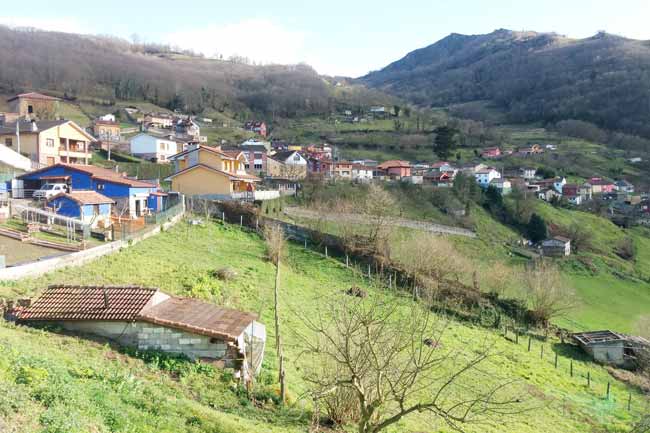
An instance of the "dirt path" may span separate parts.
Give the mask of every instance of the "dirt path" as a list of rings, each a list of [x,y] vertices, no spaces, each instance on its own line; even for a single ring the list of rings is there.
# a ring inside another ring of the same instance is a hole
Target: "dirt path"
[[[430,232],[432,233],[462,236],[475,238],[476,234],[472,231],[460,228],[421,221],[412,220],[401,218],[390,218],[390,224],[400,227]],[[288,207],[284,209],[284,213],[291,217],[310,219],[317,219],[321,217],[325,220],[334,222],[343,221],[355,224],[362,224],[367,223],[366,217],[358,214],[333,214],[321,216],[314,211],[296,207]]]

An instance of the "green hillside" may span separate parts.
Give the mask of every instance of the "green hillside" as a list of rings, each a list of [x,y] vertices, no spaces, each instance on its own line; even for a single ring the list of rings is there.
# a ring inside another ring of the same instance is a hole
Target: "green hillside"
[[[259,312],[269,334],[264,369],[257,392],[262,401],[252,404],[232,383],[228,375],[208,368],[166,359],[136,359],[107,344],[4,324],[0,328],[0,387],[6,390],[0,400],[0,415],[9,428],[20,425],[20,431],[70,432],[105,431],[134,432],[199,432],[305,432],[309,430],[311,404],[299,398],[307,388],[301,377],[298,341],[291,330],[305,330],[296,312],[307,315],[318,310],[324,296],[343,296],[342,291],[355,284],[375,296],[380,293],[361,276],[341,263],[292,244],[283,270],[281,300],[287,352],[290,407],[281,410],[269,400],[277,391],[272,309],[273,266],[264,259],[264,245],[258,236],[220,225],[192,226],[183,224],[120,253],[102,258],[86,266],[58,271],[41,278],[1,284],[0,296],[31,296],[50,283],[83,284],[135,284],[158,287],[170,293],[201,298],[222,305]],[[639,393],[612,379],[605,369],[587,361],[573,349],[554,340],[546,341],[544,354],[540,360],[541,343],[535,339],[530,353],[524,341],[516,343],[498,333],[452,321],[448,325],[443,341],[444,350],[459,350],[467,355],[486,344],[492,346],[495,355],[482,367],[486,371],[474,378],[473,386],[483,386],[488,377],[516,379],[518,390],[524,390],[526,406],[536,408],[486,425],[468,425],[467,432],[547,432],[553,429],[564,432],[605,431],[626,432],[643,404]],[[390,432],[451,431],[440,421],[422,414],[400,421]],[[213,277],[211,272],[226,265],[238,273],[237,279],[225,283]],[[604,393],[607,382],[612,382],[612,396],[606,401]],[[625,408],[631,392],[633,405],[631,414]],[[575,376],[569,376],[569,362],[573,358]],[[554,369],[554,351],[559,354],[558,368]],[[592,381],[587,389],[585,376],[588,371]]]

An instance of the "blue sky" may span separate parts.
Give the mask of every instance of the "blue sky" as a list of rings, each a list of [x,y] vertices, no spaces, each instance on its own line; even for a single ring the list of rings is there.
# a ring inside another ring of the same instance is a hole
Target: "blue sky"
[[[168,0],[113,0],[102,2],[89,2],[85,0],[31,0],[27,2],[13,2],[0,11],[0,23],[62,31],[98,34],[110,34],[126,38],[136,33],[143,41],[166,42],[203,52],[208,55],[242,55],[261,62],[292,63],[307,62],[322,73],[358,76],[396,60],[411,50],[431,44],[452,32],[470,34],[488,33],[498,28],[555,32],[577,38],[590,36],[601,30],[633,38],[650,39],[650,0],[536,0],[412,0],[392,1],[376,0],[276,1]]]

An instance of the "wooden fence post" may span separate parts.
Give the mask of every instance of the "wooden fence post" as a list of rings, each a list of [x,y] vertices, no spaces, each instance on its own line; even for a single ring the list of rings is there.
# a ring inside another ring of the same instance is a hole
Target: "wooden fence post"
[[[587,386],[590,387],[591,381],[590,373],[588,370],[587,375]]]
[[[392,274],[389,273],[389,288],[393,289],[392,288]]]
[[[346,268],[349,267],[349,257],[347,253],[346,256]]]
[[[240,215],[240,227],[243,227],[243,215]]]
[[[222,223],[226,224],[225,223],[225,212],[222,212]]]
[[[558,354],[556,351],[555,353],[554,368],[557,369],[558,367]]]
[[[326,244],[325,246],[325,255],[327,259],[328,257],[328,248]]]
[[[541,345],[540,355],[540,359],[543,359],[544,353],[544,344]]]
[[[368,278],[370,281],[371,277],[371,264],[368,264]]]
[[[532,341],[532,337],[530,336],[529,335],[528,348],[528,352],[532,351],[531,350]]]
[[[259,230],[259,219],[256,219],[256,230]]]
[[[574,373],[573,360],[571,360],[570,363],[570,377],[573,377]]]
[[[305,238],[304,241],[304,248],[307,249],[307,238]]]
[[[631,407],[632,397],[631,392],[629,392],[628,402],[627,406],[628,412],[631,411]]]
[[[517,329],[515,327],[515,343],[518,344],[519,344],[519,334]]]
[[[607,400],[611,399],[610,398],[611,384],[608,380],[607,386],[607,390],[606,395]]]

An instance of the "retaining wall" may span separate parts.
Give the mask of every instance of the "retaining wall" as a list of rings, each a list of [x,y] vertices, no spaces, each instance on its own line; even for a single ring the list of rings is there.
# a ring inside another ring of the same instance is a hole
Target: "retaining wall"
[[[128,241],[124,240],[116,241],[81,251],[12,267],[0,269],[0,281],[13,281],[28,277],[37,277],[50,272],[67,267],[83,265],[105,255],[112,254],[157,234],[161,232],[161,226],[157,226],[151,230],[147,232],[135,237]],[[162,225],[162,229],[168,229],[182,219],[184,212],[183,211]]]

